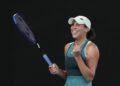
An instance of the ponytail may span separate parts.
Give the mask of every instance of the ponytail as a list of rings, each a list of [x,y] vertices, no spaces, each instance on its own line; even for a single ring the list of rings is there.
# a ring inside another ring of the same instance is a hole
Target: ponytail
[[[87,34],[87,39],[92,40],[94,40],[96,38],[96,34],[94,29],[92,27],[89,32]]]

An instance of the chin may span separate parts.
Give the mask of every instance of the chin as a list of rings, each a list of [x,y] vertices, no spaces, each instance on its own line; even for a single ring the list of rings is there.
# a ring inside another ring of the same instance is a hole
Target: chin
[[[77,39],[79,37],[76,36],[72,36],[72,38]]]
[[[74,39],[78,39],[82,37],[79,35],[72,35],[73,40]]]

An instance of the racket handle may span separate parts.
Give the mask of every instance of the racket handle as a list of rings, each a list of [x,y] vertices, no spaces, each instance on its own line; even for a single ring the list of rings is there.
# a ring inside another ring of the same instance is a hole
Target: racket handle
[[[43,57],[50,67],[52,64],[52,63],[47,55],[48,54],[43,54]]]

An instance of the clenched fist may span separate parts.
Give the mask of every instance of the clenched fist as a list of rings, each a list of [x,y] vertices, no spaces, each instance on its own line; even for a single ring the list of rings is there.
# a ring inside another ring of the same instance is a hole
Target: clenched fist
[[[81,50],[79,45],[75,45],[73,51],[73,53],[74,57],[78,57],[81,56]]]

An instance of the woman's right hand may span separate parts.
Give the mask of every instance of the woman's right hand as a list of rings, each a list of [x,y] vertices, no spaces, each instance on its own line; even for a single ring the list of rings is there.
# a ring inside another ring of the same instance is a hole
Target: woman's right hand
[[[57,64],[53,63],[55,64],[51,64],[53,65],[49,66],[49,70],[51,74],[59,74],[59,70],[60,70]]]

